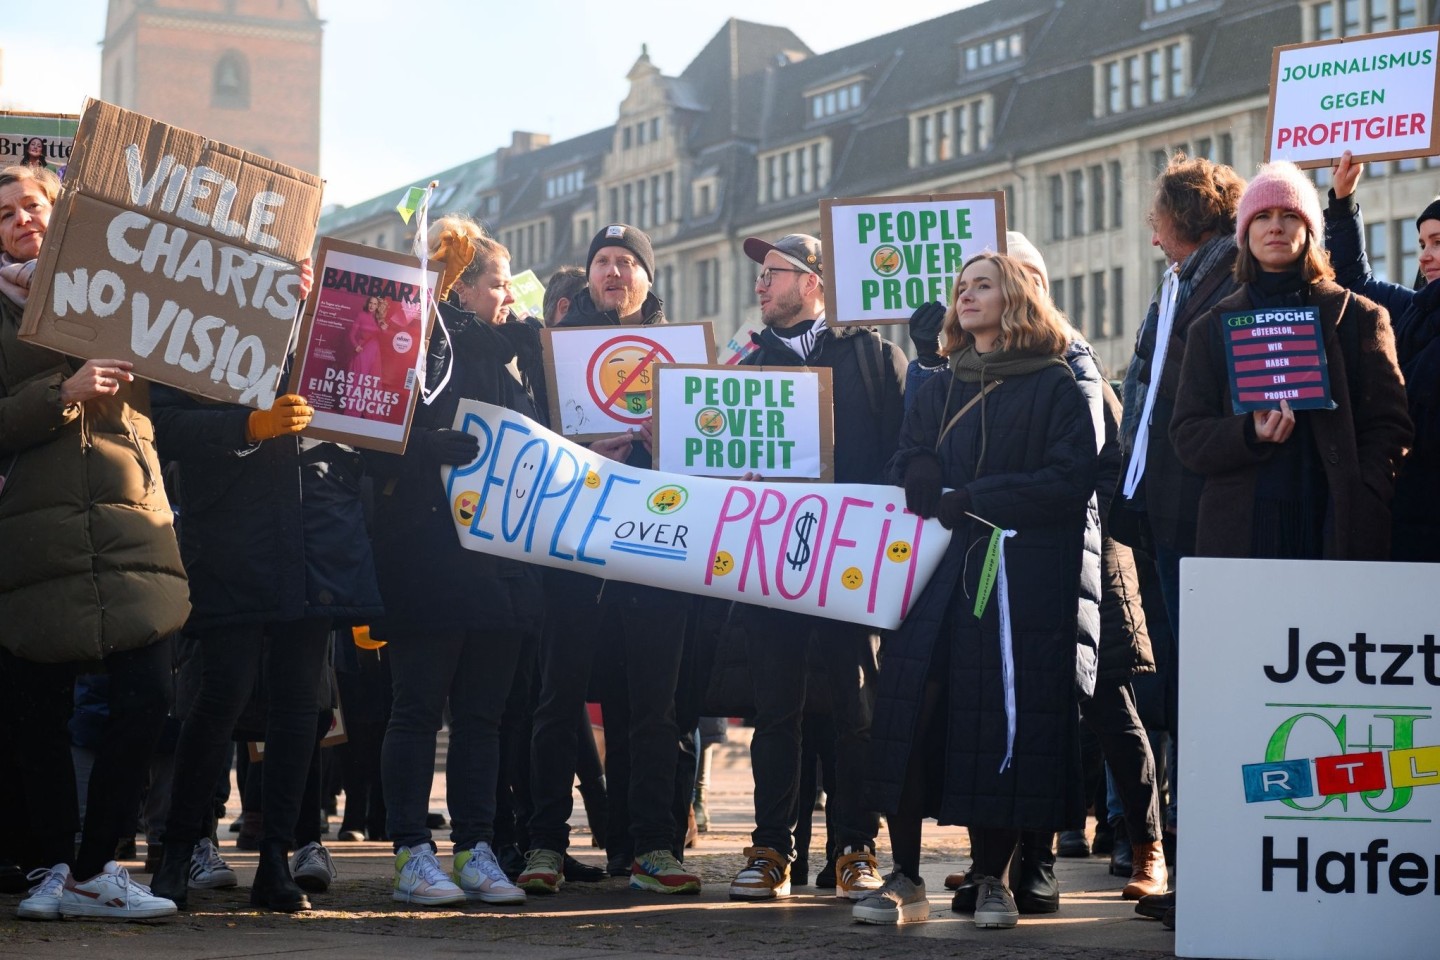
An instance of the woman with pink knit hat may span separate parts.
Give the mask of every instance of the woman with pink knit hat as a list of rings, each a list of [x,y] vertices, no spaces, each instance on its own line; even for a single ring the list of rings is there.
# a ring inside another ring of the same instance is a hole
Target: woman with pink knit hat
[[[1191,328],[1170,432],[1183,465],[1207,477],[1200,501],[1197,555],[1284,559],[1389,559],[1390,505],[1397,469],[1413,436],[1389,318],[1384,308],[1337,285],[1324,247],[1321,205],[1314,186],[1292,163],[1280,162],[1264,165],[1242,195],[1237,218],[1236,278],[1242,286]],[[1283,399],[1276,409],[1234,413],[1224,345],[1224,315],[1258,309],[1317,307],[1333,409],[1294,411]]]

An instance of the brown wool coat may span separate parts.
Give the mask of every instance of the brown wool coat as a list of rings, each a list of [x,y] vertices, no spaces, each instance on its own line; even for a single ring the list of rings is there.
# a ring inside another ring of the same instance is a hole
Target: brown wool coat
[[[0,472],[8,475],[0,497],[0,645],[21,658],[42,662],[96,661],[111,653],[143,647],[182,626],[189,612],[188,586],[172,526],[173,518],[161,478],[150,417],[147,385],[140,381],[124,386],[116,397],[64,407],[58,390],[77,365],[61,355],[17,340],[20,308],[0,294]]]
[[[1388,315],[1382,307],[1327,280],[1311,286],[1306,302],[1319,308],[1335,411],[1306,411],[1329,488],[1334,522],[1329,525],[1323,550],[1326,559],[1388,560],[1390,549],[1390,506],[1397,469],[1412,439],[1412,429]],[[1272,453],[1271,444],[1256,442],[1251,415],[1233,414],[1222,339],[1221,314],[1252,308],[1250,289],[1244,284],[1193,327],[1187,340],[1171,435],[1183,466],[1206,477],[1199,505],[1197,556],[1246,558],[1250,551],[1257,469]],[[1349,365],[1358,360],[1359,399],[1350,396]],[[1358,324],[1358,336],[1342,338],[1338,330],[1345,322]],[[1358,358],[1345,355],[1342,340],[1358,343]]]

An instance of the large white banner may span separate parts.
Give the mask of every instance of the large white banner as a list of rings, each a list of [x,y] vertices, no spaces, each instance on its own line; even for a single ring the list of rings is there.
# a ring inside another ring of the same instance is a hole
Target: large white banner
[[[876,485],[744,482],[666,474],[610,461],[503,407],[462,400],[454,426],[477,437],[480,450],[474,463],[441,470],[458,537],[465,548],[602,577],[733,599],[888,629],[897,628],[942,558],[951,536],[936,520],[925,521],[905,510],[902,488]]]
[[[1436,955],[1440,941],[1440,736],[1440,565],[1186,559],[1181,570],[1180,709],[1180,857],[1184,870],[1176,942],[1180,957],[1405,960]]]

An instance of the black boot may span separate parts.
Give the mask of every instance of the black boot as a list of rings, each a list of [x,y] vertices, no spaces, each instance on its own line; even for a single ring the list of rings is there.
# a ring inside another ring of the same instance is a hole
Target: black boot
[[[277,912],[288,913],[312,909],[304,892],[295,882],[290,872],[286,848],[282,841],[265,840],[260,843],[258,866],[250,895],[251,905]]]
[[[1112,825],[1114,836],[1114,845],[1110,858],[1109,873],[1114,876],[1130,879],[1133,871],[1133,853],[1126,823],[1122,817],[1112,821]]]
[[[1059,886],[1054,871],[1055,856],[1054,851],[1055,837],[1053,833],[1027,832],[1022,833],[1015,858],[1012,862],[1010,873],[1010,884],[1019,912],[1023,914],[1042,914],[1058,912],[1059,907]]]
[[[181,910],[187,909],[188,887],[190,867],[194,847],[193,843],[165,842],[162,848],[162,858],[158,869],[152,876],[150,886],[152,891],[156,896],[171,900]]]

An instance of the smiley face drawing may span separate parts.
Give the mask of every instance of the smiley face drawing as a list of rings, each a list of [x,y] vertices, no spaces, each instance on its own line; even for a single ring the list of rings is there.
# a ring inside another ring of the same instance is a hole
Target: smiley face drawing
[[[512,467],[510,478],[510,492],[515,499],[521,501],[525,500],[544,468],[546,456],[544,444],[532,443],[521,449],[521,454]]]
[[[840,576],[840,582],[846,589],[853,590],[859,589],[864,584],[864,578],[863,574],[859,568],[852,566],[845,569]]]
[[[729,552],[721,550],[716,555],[713,561],[712,568],[714,575],[719,576],[725,576],[733,570],[734,563],[733,557]]]
[[[595,471],[588,471],[583,482],[585,487],[591,489],[597,489],[600,485],[600,476]]]
[[[456,521],[468,528],[474,520],[479,501],[479,494],[474,491],[463,491],[455,497],[453,505],[453,514]]]
[[[886,553],[890,560],[899,563],[907,562],[910,558],[912,553],[911,543],[897,540],[889,544],[887,548]]]

